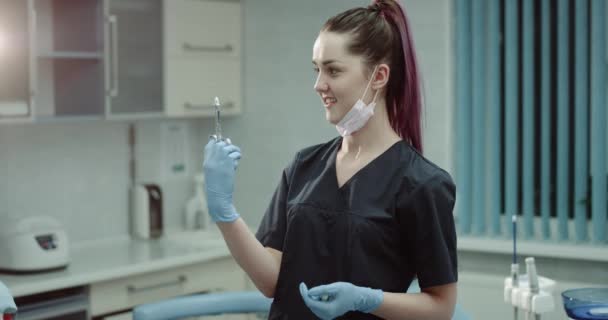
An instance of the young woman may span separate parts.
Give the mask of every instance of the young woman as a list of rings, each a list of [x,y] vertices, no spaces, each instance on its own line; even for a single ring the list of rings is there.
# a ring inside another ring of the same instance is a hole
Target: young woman
[[[327,120],[336,126],[340,136],[328,142],[301,150],[284,170],[280,182],[256,235],[250,232],[232,204],[233,181],[240,150],[236,146],[211,140],[206,147],[204,165],[209,211],[221,230],[233,256],[263,294],[274,298],[269,319],[378,319],[450,319],[455,304],[457,274],[456,235],[452,212],[455,199],[455,187],[449,174],[423,157],[420,127],[421,102],[417,65],[408,23],[402,7],[395,0],[379,0],[364,8],[354,8],[330,18],[323,27],[313,46],[313,64],[317,74],[315,88],[323,103]],[[419,281],[422,293],[410,294],[405,292],[415,276]]]

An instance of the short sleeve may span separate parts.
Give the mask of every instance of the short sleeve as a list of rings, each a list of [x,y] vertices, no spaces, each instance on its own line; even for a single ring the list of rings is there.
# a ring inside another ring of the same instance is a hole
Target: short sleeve
[[[436,175],[414,188],[400,204],[400,212],[408,243],[409,255],[415,264],[414,268],[421,288],[436,286],[456,282],[458,278],[457,267],[457,243],[453,211],[455,200],[455,186],[450,176],[446,172]]]
[[[283,246],[287,225],[287,201],[289,190],[289,182],[293,168],[297,160],[297,155],[296,158],[288,167],[284,169],[279,183],[274,193],[264,216],[256,233],[256,238],[260,241],[263,246],[272,248],[283,252]]]

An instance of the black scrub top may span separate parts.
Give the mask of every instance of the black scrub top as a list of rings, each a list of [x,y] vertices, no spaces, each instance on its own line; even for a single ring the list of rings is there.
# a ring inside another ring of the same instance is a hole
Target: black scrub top
[[[455,187],[449,174],[426,159],[405,141],[399,141],[359,171],[341,187],[337,186],[336,157],[343,139],[339,137],[331,141],[301,150],[283,172],[281,180],[258,230],[256,236],[263,245],[282,251],[282,259],[269,319],[317,319],[301,298],[298,286],[302,281],[310,288],[339,281],[343,281],[388,292],[405,292],[416,275],[422,288],[457,282],[456,236],[453,215]],[[375,315],[358,312],[350,312],[337,319],[379,319]]]

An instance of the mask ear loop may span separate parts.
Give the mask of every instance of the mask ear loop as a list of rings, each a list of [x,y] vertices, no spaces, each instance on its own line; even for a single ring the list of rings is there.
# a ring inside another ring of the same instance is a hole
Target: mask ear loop
[[[372,71],[372,76],[368,82],[368,83],[361,98],[362,102],[365,97],[367,92],[371,85],[371,83],[372,81],[378,66],[377,64],[374,68],[373,73]],[[375,102],[378,92],[377,90],[371,103]]]

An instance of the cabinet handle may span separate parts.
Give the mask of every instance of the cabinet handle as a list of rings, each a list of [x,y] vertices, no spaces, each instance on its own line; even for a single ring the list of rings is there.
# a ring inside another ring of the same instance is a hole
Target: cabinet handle
[[[189,102],[187,102],[183,105],[185,109],[194,110],[198,110],[215,109],[215,106],[212,104],[193,104]],[[221,104],[222,108],[231,108],[235,106],[234,102],[230,101]]]
[[[181,285],[187,281],[187,277],[184,275],[179,275],[177,279],[175,280],[163,282],[146,286],[138,287],[134,285],[128,285],[127,288],[128,293],[131,294],[139,292],[151,290],[158,289],[166,287],[175,286]]]
[[[209,52],[232,52],[234,49],[232,45],[228,44],[227,44],[223,46],[213,46],[199,45],[195,45],[188,43],[184,43],[182,47],[185,51]]]
[[[118,59],[118,31],[117,33],[118,25],[118,20],[115,15],[111,15],[108,17],[109,25],[110,23],[112,53],[111,59],[112,76],[112,85],[110,91],[110,95],[113,97],[117,97],[119,93],[119,89],[118,64],[119,64]]]
[[[38,35],[37,29],[38,25],[37,20],[37,12],[35,9],[34,3],[30,2],[28,5],[28,9],[30,9],[30,50],[29,71],[30,81],[29,86],[30,84],[29,115],[34,114],[32,109],[35,103],[36,96],[37,92],[38,81],[37,64],[37,56],[38,48],[37,44],[38,40],[37,39]]]

